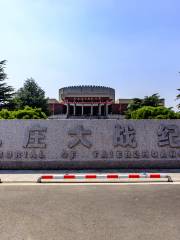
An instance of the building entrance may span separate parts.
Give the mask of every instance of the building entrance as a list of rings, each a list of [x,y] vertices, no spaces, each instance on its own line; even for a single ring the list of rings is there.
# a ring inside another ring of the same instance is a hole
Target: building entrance
[[[76,106],[76,114],[77,116],[81,116],[82,114],[82,106]]]
[[[98,106],[94,106],[93,109],[93,116],[98,116],[99,114],[98,110],[99,112],[99,110]]]
[[[91,107],[89,106],[84,106],[84,115],[86,116],[90,116],[91,114]]]

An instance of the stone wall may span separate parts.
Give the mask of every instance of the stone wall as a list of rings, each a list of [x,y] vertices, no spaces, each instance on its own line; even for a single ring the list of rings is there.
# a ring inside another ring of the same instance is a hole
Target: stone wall
[[[0,120],[0,169],[86,169],[109,168],[180,168],[180,120],[68,120]]]

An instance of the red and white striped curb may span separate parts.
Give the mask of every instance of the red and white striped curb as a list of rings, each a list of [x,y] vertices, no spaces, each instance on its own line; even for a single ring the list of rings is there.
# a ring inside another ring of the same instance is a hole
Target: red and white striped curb
[[[134,174],[136,173],[130,174],[125,174],[113,173],[109,173],[107,174],[68,174],[50,175],[42,175],[39,179],[40,182],[46,182],[61,181],[65,182],[66,181],[87,181],[96,181],[100,180],[105,181],[119,181],[125,179],[158,179],[165,178],[169,181],[170,180],[170,176],[165,174],[151,173],[146,173]]]

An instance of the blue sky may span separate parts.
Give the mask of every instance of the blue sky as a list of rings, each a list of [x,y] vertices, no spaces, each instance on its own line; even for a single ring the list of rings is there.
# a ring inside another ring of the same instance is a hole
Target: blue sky
[[[6,72],[8,73],[8,83],[12,85],[17,89],[22,86],[25,79],[32,76],[46,92],[47,97],[58,98],[58,89],[65,86],[72,85],[103,85],[112,87],[116,89],[116,98],[124,98],[143,97],[154,93],[158,93],[165,98],[167,106],[177,106],[175,99],[177,94],[177,88],[180,88],[180,54],[180,0],[0,0],[0,10],[1,8],[0,21],[1,25],[0,32],[0,59],[8,59]]]

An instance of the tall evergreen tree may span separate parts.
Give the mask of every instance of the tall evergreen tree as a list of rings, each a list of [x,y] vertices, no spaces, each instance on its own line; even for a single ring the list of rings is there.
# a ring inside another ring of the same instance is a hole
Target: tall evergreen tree
[[[4,70],[5,69],[6,61],[7,60],[2,60],[4,61],[0,61],[0,108],[2,109],[3,107],[7,107],[8,109],[8,107],[11,103],[12,98],[14,94],[14,90],[13,87],[7,85],[7,83],[5,81],[7,80],[7,76]]]
[[[25,82],[23,87],[18,90],[16,94],[15,100],[17,104],[18,108],[24,108],[25,106],[29,106],[33,108],[41,108],[44,113],[48,114],[48,100],[45,96],[45,94],[44,89],[43,91],[39,85],[38,87],[38,85],[33,78],[28,78]]]

